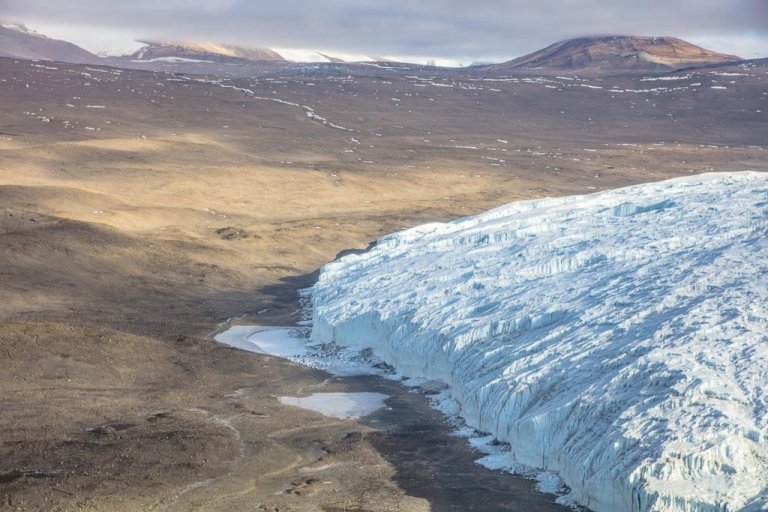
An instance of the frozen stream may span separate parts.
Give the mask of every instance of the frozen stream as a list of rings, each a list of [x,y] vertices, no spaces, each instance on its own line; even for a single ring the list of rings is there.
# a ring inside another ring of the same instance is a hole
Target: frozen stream
[[[290,359],[315,367],[328,367],[334,370],[336,374],[349,375],[364,373],[360,365],[339,365],[339,361],[328,361],[328,364],[323,364],[324,356],[316,349],[307,346],[307,339],[298,337],[302,334],[302,329],[270,326],[251,326],[237,325],[215,336],[215,341],[251,352]],[[366,416],[385,406],[384,402],[388,396],[384,394],[367,392],[353,393],[334,392],[330,393],[315,393],[306,397],[294,397],[286,396],[278,397],[281,403],[315,411],[328,416],[346,419],[352,419]]]

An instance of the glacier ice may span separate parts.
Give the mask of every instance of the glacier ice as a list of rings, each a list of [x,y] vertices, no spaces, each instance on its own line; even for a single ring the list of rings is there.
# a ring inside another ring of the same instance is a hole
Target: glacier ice
[[[681,511],[692,512],[762,510],[768,498],[768,173],[746,172],[705,174],[588,195],[518,202],[454,222],[429,224],[384,237],[367,253],[347,256],[324,267],[311,293],[313,317],[312,340],[369,349],[406,377],[444,380],[468,424],[509,444],[518,462],[558,473],[570,490],[567,498],[599,512]]]

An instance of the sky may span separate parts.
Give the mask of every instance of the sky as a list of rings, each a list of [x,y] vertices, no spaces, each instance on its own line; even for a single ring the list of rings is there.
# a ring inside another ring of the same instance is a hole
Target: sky
[[[367,55],[423,63],[433,58],[440,65],[467,65],[474,62],[500,62],[534,51],[559,40],[586,35],[669,35],[679,37],[708,48],[749,58],[768,57],[768,0],[351,0],[0,0],[0,16],[4,21],[19,22],[45,35],[70,41],[96,53],[121,54],[137,49],[136,39],[208,41],[287,49],[299,55],[308,49],[324,51],[333,55]]]

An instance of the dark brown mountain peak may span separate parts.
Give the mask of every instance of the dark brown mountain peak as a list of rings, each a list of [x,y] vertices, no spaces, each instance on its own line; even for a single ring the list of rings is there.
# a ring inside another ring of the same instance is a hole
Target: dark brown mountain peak
[[[705,49],[675,37],[625,36],[598,36],[594,37],[583,37],[557,42],[543,49],[511,61],[488,67],[495,70],[537,70],[559,72],[571,72],[588,75],[601,75],[637,72],[660,72],[688,67],[708,65],[741,60],[738,56],[728,55]]]
[[[94,64],[102,61],[99,57],[69,42],[49,38],[28,29],[23,25],[3,22],[0,26],[0,57],[6,57],[33,60],[56,61],[85,64]]]

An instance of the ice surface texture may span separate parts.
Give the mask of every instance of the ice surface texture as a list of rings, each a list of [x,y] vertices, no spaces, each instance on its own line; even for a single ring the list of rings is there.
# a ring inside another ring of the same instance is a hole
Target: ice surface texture
[[[324,267],[312,294],[314,340],[370,349],[404,375],[446,381],[468,424],[508,442],[520,463],[558,472],[571,490],[569,498],[596,511],[716,511],[759,510],[768,499],[768,221],[768,173],[747,172],[701,175],[588,195],[514,203],[456,222],[429,224],[382,238],[369,253],[347,256]]]

